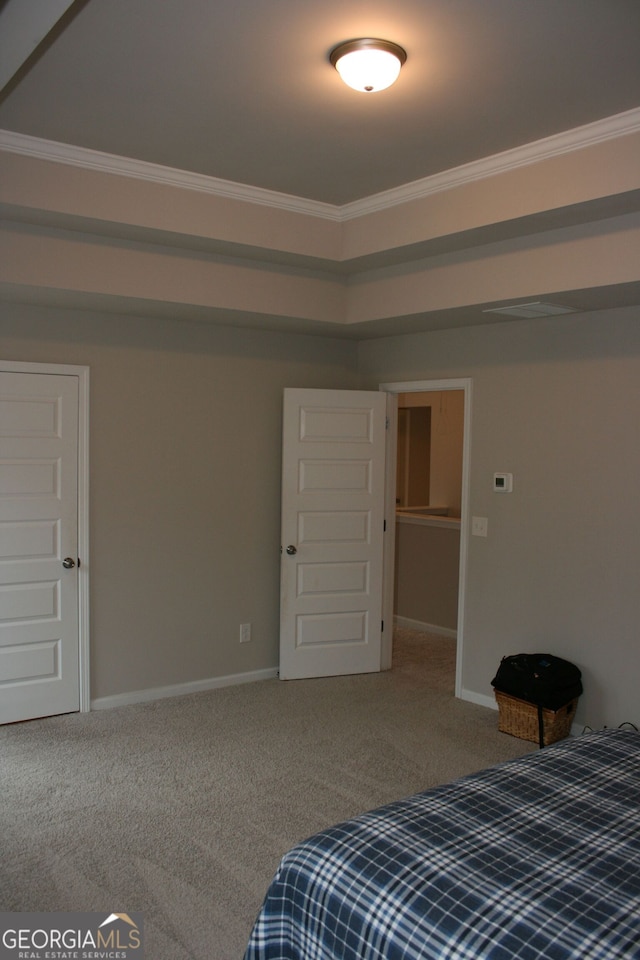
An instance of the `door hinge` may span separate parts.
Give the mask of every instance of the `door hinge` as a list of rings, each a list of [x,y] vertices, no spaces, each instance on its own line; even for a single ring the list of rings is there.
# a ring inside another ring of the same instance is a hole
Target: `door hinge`
[[[382,620],[381,623],[381,632],[384,632],[384,620]]]
[[[383,532],[386,532],[387,526],[386,518],[385,520],[384,518],[383,525]]]
[[[385,419],[385,429],[387,429],[387,431],[390,427],[390,418],[387,416]]]

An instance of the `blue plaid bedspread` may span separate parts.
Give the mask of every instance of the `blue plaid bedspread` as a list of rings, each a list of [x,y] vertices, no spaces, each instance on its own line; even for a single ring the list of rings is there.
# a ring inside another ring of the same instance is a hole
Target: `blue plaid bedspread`
[[[625,730],[607,730],[559,742],[538,752],[380,808],[316,834],[286,854],[272,882],[250,938],[245,960],[516,960],[628,960],[640,958],[640,734]]]

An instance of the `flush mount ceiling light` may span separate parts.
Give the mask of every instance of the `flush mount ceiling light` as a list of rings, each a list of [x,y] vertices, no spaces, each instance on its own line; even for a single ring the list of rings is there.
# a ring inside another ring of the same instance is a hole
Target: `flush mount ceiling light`
[[[333,49],[330,55],[330,61],[346,84],[356,90],[367,93],[380,91],[392,85],[398,77],[401,67],[407,59],[406,51],[396,44],[385,40],[365,38],[352,40],[342,43]]]

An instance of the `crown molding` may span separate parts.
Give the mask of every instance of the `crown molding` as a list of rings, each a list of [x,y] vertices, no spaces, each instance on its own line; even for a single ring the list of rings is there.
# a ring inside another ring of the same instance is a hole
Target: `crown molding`
[[[469,183],[640,131],[640,107],[475,161],[339,206],[187,171],[0,129],[0,150],[78,167],[166,185],[338,222],[344,222],[410,202]]]
[[[340,219],[339,208],[334,205],[179,169],[63,143],[0,129],[0,150],[48,161],[52,161],[86,169],[162,184],[225,198],[247,202],[336,221]]]
[[[475,181],[485,179],[505,172],[634,133],[640,132],[640,107],[634,109],[478,160],[442,172],[347,204],[340,208],[341,219],[345,221],[407,203]]]

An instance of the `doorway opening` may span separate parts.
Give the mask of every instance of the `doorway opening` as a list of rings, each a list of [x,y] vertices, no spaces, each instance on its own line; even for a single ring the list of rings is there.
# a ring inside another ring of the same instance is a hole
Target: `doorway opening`
[[[462,687],[461,667],[464,638],[464,618],[469,478],[471,383],[469,379],[385,383],[379,388],[393,395],[398,414],[391,414],[387,482],[395,497],[388,499],[388,516],[395,514],[395,531],[386,544],[385,571],[385,612],[399,625],[449,636],[456,639],[456,670],[455,693],[459,698]],[[393,630],[388,632],[383,668],[391,667]]]

